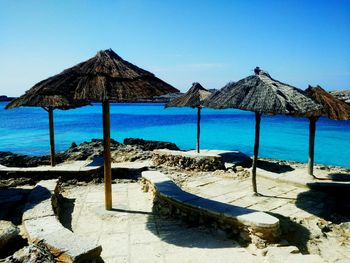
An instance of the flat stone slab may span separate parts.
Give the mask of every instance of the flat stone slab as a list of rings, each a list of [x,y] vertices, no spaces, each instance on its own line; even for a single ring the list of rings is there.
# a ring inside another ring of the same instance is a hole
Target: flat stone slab
[[[202,149],[201,151],[200,149],[200,154],[204,154],[210,156],[210,155],[214,156],[218,156],[222,158],[222,159],[225,163],[226,168],[233,166],[250,166],[252,161],[250,157],[247,155],[241,152],[237,151],[217,150],[212,150]],[[196,150],[191,150],[186,153],[197,154]]]
[[[175,183],[160,172],[156,171],[146,171],[142,173],[142,177],[153,185],[155,189],[161,197],[168,199],[181,205],[202,211],[218,216],[223,219],[234,219],[240,224],[246,227],[250,227],[255,229],[255,231],[261,231],[275,229],[278,233],[279,225],[279,219],[263,212],[236,206],[212,200],[201,197],[184,191],[175,184]]]
[[[137,161],[133,162],[128,162],[112,163],[111,165],[112,169],[146,169],[152,165],[150,161]]]
[[[299,187],[310,188],[312,189],[316,188],[321,189],[333,188],[350,189],[350,181],[335,181],[325,172],[316,176],[320,178],[320,179],[315,178],[307,174],[306,169],[300,168],[296,168],[291,171],[286,172],[282,173],[277,173],[269,171],[259,168],[257,168],[257,176],[276,181],[293,185]],[[320,173],[320,171],[317,172]]]
[[[23,214],[23,225],[27,234],[29,242],[34,243],[43,240],[49,249],[51,253],[58,257],[63,262],[83,262],[98,257],[102,251],[102,247],[90,240],[75,234],[63,226],[56,217],[53,207],[53,202],[56,197],[55,193],[58,180],[49,180],[39,182],[29,195],[27,204],[25,206],[25,210]]]
[[[0,169],[2,171],[7,171],[12,172],[16,171],[27,172],[40,172],[61,171],[84,171],[97,169],[101,167],[100,165],[90,165],[92,161],[76,161],[72,162],[67,162],[59,164],[55,166],[45,165],[34,167],[11,167],[1,166]]]

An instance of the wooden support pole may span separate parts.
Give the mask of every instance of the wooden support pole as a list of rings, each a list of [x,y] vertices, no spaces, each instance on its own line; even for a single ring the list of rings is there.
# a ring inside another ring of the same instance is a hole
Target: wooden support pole
[[[252,168],[252,180],[253,190],[255,194],[258,194],[257,188],[256,177],[256,172],[258,157],[259,146],[260,134],[260,129],[261,113],[255,112],[256,125],[255,126],[255,135],[254,152]]]
[[[317,118],[315,117],[310,117],[309,120],[309,147],[308,166],[308,174],[312,176],[315,174],[313,174],[314,158],[314,145],[315,141],[316,125]]]
[[[198,107],[197,118],[197,141],[196,145],[197,153],[200,153],[200,124],[201,114],[200,116],[201,112],[201,107]]]
[[[103,132],[104,154],[104,175],[105,197],[105,209],[107,210],[111,210],[112,208],[112,184],[111,163],[110,141],[110,111],[109,100],[105,100],[102,102],[103,112]]]
[[[55,158],[55,150],[54,133],[54,124],[53,109],[52,107],[48,107],[47,112],[48,110],[49,118],[49,126],[50,144],[50,158],[51,166],[55,166],[56,165]]]

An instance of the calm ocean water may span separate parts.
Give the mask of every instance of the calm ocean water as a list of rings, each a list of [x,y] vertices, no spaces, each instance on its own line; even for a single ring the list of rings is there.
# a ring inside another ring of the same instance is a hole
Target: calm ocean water
[[[195,149],[196,127],[196,110],[188,108],[174,108],[164,109],[164,104],[138,104],[111,104],[111,136],[119,142],[128,137],[135,137],[154,140],[170,141],[175,143],[182,149]],[[48,121],[47,112],[40,108],[25,107],[8,110],[4,110],[5,103],[0,101],[0,151],[9,151],[31,155],[49,154]],[[237,110],[216,110],[204,109],[202,113],[201,148],[214,149],[238,150],[251,155],[253,150],[255,119],[253,113]],[[272,158],[307,162],[308,140],[308,119],[282,116],[263,116],[261,126],[260,156]],[[70,146],[73,141],[77,143],[88,141],[92,138],[102,138],[102,108],[100,104],[67,111],[54,110],[56,151],[64,150]],[[315,158],[316,163],[350,167],[350,121],[333,121],[322,117],[317,124]]]

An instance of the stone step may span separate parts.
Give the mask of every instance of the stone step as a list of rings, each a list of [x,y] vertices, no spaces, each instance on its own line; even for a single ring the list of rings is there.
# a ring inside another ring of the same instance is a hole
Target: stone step
[[[45,181],[40,181],[32,191],[28,197],[28,200],[25,206],[25,210],[23,214],[23,225],[30,243],[36,243],[42,240],[49,249],[51,253],[57,257],[61,262],[85,262],[85,261],[98,258],[102,250],[102,247],[94,242],[84,237],[78,235],[65,228],[58,220],[55,214],[55,207],[57,210],[57,196],[58,192],[57,185],[57,180],[47,180]]]

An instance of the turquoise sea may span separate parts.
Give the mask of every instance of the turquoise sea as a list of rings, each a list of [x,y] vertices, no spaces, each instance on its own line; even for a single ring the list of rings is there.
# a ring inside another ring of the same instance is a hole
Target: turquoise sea
[[[196,127],[196,110],[189,108],[174,108],[164,109],[164,104],[158,103],[113,103],[111,107],[111,136],[119,142],[128,137],[135,137],[153,140],[171,141],[175,143],[182,149],[195,149]],[[40,108],[25,107],[8,110],[4,110],[5,102],[0,102],[0,151],[10,151],[23,154],[34,155],[49,154],[48,118],[47,112]],[[253,150],[255,119],[253,113],[234,109],[222,110],[203,109],[201,125],[201,148],[238,150],[251,155]],[[308,149],[308,119],[283,116],[263,116],[261,124],[260,157],[306,162]],[[64,150],[70,146],[73,141],[77,143],[88,141],[92,138],[102,138],[102,109],[101,104],[92,104],[94,105],[66,111],[54,110],[56,151]],[[322,117],[317,123],[315,158],[316,163],[350,167],[350,121],[333,121]]]

